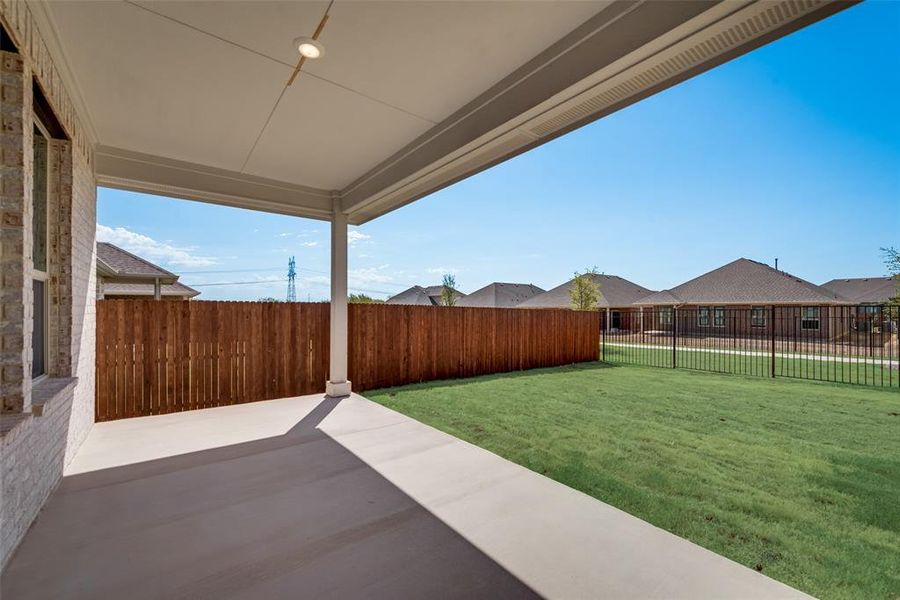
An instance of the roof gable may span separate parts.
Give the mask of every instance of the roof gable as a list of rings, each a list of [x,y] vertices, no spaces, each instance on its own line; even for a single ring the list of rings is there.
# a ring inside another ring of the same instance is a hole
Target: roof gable
[[[600,308],[623,307],[631,305],[637,300],[652,293],[652,291],[626,279],[613,275],[598,274],[591,277],[598,284],[601,295],[598,304]],[[521,303],[518,307],[527,308],[571,308],[569,291],[575,281],[573,279]]]
[[[531,298],[545,291],[532,284],[493,282],[458,300],[458,306],[473,307],[488,307],[509,308],[514,307]]]
[[[435,304],[422,286],[415,285],[389,298],[384,302],[387,304],[412,305],[424,305],[431,306]]]

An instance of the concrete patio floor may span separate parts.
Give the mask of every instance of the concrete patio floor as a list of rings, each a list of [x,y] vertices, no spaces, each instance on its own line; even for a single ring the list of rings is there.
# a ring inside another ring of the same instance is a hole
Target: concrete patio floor
[[[426,598],[798,598],[806,595],[538,474],[358,396],[333,402],[318,395],[97,424],[1,578],[3,599],[52,598]]]

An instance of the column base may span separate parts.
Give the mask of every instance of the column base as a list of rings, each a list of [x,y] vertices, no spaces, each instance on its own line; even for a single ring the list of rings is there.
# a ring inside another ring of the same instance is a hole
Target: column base
[[[351,393],[351,381],[333,382],[329,380],[326,383],[326,396],[336,398],[349,396]]]

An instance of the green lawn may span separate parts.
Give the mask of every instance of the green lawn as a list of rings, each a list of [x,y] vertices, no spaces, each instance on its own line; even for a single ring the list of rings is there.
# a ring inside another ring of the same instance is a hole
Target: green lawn
[[[369,398],[537,471],[772,577],[822,598],[900,598],[900,395],[898,391],[780,379],[768,379],[633,366],[592,364],[414,385],[365,393]]]
[[[892,388],[900,389],[900,370],[883,367],[878,363],[851,362],[846,356],[846,361],[801,359],[778,356],[776,360],[776,376]],[[772,370],[769,356],[749,356],[723,352],[678,349],[676,358],[679,368],[768,377]],[[604,357],[607,362],[671,368],[673,352],[669,349],[625,347],[607,344]]]

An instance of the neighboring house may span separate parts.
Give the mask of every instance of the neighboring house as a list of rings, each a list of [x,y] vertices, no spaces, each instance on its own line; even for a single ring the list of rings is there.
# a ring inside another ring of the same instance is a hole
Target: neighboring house
[[[439,285],[426,287],[414,286],[389,298],[384,302],[387,304],[438,306],[443,305],[442,294],[445,286]],[[457,301],[467,296],[454,288],[453,292]]]
[[[605,327],[615,329],[630,327],[630,313],[626,309],[630,309],[635,301],[652,293],[649,289],[621,277],[613,275],[597,274],[590,276],[599,287],[600,297],[598,304],[598,308],[606,313]],[[574,278],[556,287],[518,305],[519,308],[571,308],[570,290],[574,284]]]
[[[462,298],[458,302],[458,306],[465,307],[481,307],[510,308],[518,306],[523,302],[545,292],[543,289],[531,284],[493,282]]]
[[[197,290],[178,282],[179,276],[110,243],[97,242],[97,298],[152,298],[170,300],[188,300],[200,294]]]
[[[820,286],[840,295],[859,306],[854,307],[851,317],[851,325],[854,330],[861,331],[869,331],[885,325],[885,318],[890,319],[890,313],[885,313],[881,305],[887,304],[894,298],[900,295],[899,282],[891,277],[870,277],[868,278],[848,278],[834,279]],[[893,311],[894,326],[892,330],[896,331],[896,311]]]
[[[798,329],[819,332],[826,328],[832,306],[853,304],[850,300],[835,292],[759,262],[741,258],[672,288],[651,294],[635,302],[634,306],[651,309],[652,321],[644,323],[648,327],[668,330],[672,325],[672,307],[690,309],[696,313],[696,323],[687,323],[679,319],[678,326],[714,333],[747,333],[767,330],[770,313],[769,306],[796,306],[796,319],[793,311],[789,320],[785,315],[779,319],[782,324],[795,323]],[[726,307],[747,309],[746,318],[726,318]]]
[[[900,293],[898,289],[898,282],[890,277],[870,277],[866,278],[846,278],[834,279],[820,286],[843,297],[856,304],[885,304]]]

